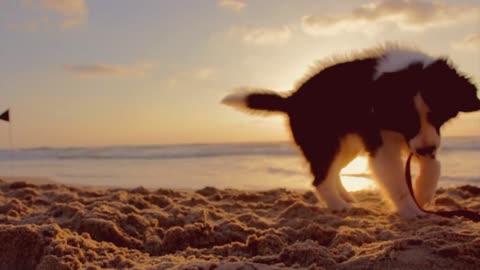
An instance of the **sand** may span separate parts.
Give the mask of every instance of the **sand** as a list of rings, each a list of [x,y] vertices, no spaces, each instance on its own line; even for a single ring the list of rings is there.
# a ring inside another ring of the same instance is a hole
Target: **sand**
[[[135,189],[99,189],[48,183],[37,185],[25,182],[8,182],[0,180],[0,270],[23,269],[186,269],[439,269],[480,269],[480,224],[459,218],[445,218],[434,216],[412,219],[403,219],[392,213],[377,191],[361,191],[354,194],[358,201],[349,211],[335,212],[325,209],[312,192],[291,191],[283,189],[264,191],[221,190],[209,187],[191,192],[165,189],[149,190],[140,187]],[[438,189],[432,209],[452,209],[464,207],[480,211],[480,187],[463,186],[458,188]]]

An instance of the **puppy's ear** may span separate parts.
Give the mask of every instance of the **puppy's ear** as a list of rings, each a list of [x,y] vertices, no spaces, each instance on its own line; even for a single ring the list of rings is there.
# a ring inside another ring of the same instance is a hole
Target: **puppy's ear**
[[[480,110],[480,100],[477,95],[477,87],[467,78],[461,75],[460,75],[458,80],[457,89],[458,96],[460,99],[460,112],[474,112]]]
[[[449,96],[449,101],[458,104],[459,111],[464,112],[472,112],[480,110],[480,101],[477,95],[477,89],[467,76],[461,74],[447,58],[441,58],[430,65],[432,73],[430,74],[435,75],[430,79],[434,80],[438,78],[438,89],[452,89],[453,96]]]
[[[465,102],[460,110],[460,111],[465,112],[470,112],[479,111],[480,109],[480,100],[477,98],[471,98]]]
[[[463,76],[460,76],[460,80],[458,84],[458,87],[457,92],[460,99],[460,111],[465,112],[472,112],[480,110],[480,100],[478,96],[477,95],[477,89],[475,85],[467,78]]]

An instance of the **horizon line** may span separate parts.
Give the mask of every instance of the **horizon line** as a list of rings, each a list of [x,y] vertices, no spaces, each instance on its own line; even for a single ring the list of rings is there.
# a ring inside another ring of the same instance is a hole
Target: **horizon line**
[[[278,141],[236,141],[214,142],[202,142],[180,143],[169,143],[147,144],[117,144],[95,145],[69,146],[43,146],[21,147],[14,147],[13,149],[5,148],[0,148],[0,151],[5,151],[30,150],[53,149],[64,149],[73,148],[71,149],[80,148],[104,148],[127,147],[141,147],[164,146],[187,146],[210,145],[216,145],[239,144],[274,144],[289,143],[295,146],[294,141],[290,140],[280,140]],[[443,136],[443,138],[473,138],[480,137],[480,135],[455,135],[451,136]]]

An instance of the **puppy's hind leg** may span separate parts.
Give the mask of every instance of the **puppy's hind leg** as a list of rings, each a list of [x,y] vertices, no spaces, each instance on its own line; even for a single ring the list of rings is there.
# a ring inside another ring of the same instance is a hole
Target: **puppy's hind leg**
[[[320,196],[330,209],[335,210],[340,210],[350,208],[350,206],[343,197],[339,189],[340,182],[339,174],[342,167],[342,160],[338,154],[340,150],[337,142],[329,145],[324,145],[323,147],[317,148],[313,152],[311,148],[303,152],[310,163],[311,170],[315,178],[313,184],[316,187],[317,193]]]
[[[330,209],[335,210],[341,210],[350,208],[350,206],[340,193],[338,189],[338,174],[336,177],[333,172],[332,174],[321,180],[317,181],[318,178],[315,178],[314,183],[318,194],[324,201]]]
[[[337,162],[341,169],[345,168],[358,154],[363,148],[363,143],[361,139],[358,135],[353,134],[349,134],[342,138],[340,142],[340,150],[337,156]],[[341,197],[347,202],[351,203],[356,202],[355,198],[346,190],[341,180],[340,176],[338,176],[337,183],[337,188],[339,192]]]

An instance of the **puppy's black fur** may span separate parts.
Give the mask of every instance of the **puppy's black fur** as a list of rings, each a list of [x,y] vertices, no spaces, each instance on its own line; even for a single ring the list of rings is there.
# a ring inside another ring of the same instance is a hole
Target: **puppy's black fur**
[[[388,49],[382,54],[335,63],[323,68],[300,85],[297,90],[285,97],[273,92],[250,93],[245,98],[246,107],[252,109],[283,112],[288,115],[293,138],[309,162],[311,170],[315,178],[313,184],[317,186],[325,179],[332,162],[338,153],[341,139],[348,134],[356,134],[361,138],[368,154],[374,156],[382,143],[381,130],[397,131],[408,141],[419,133],[421,123],[414,102],[414,96],[420,93],[430,110],[427,120],[440,132],[441,125],[461,112],[468,112],[480,110],[480,103],[476,94],[476,87],[464,76],[458,73],[448,60],[440,58],[427,65],[414,61],[394,72],[384,72],[376,77],[378,62],[388,53]]]

